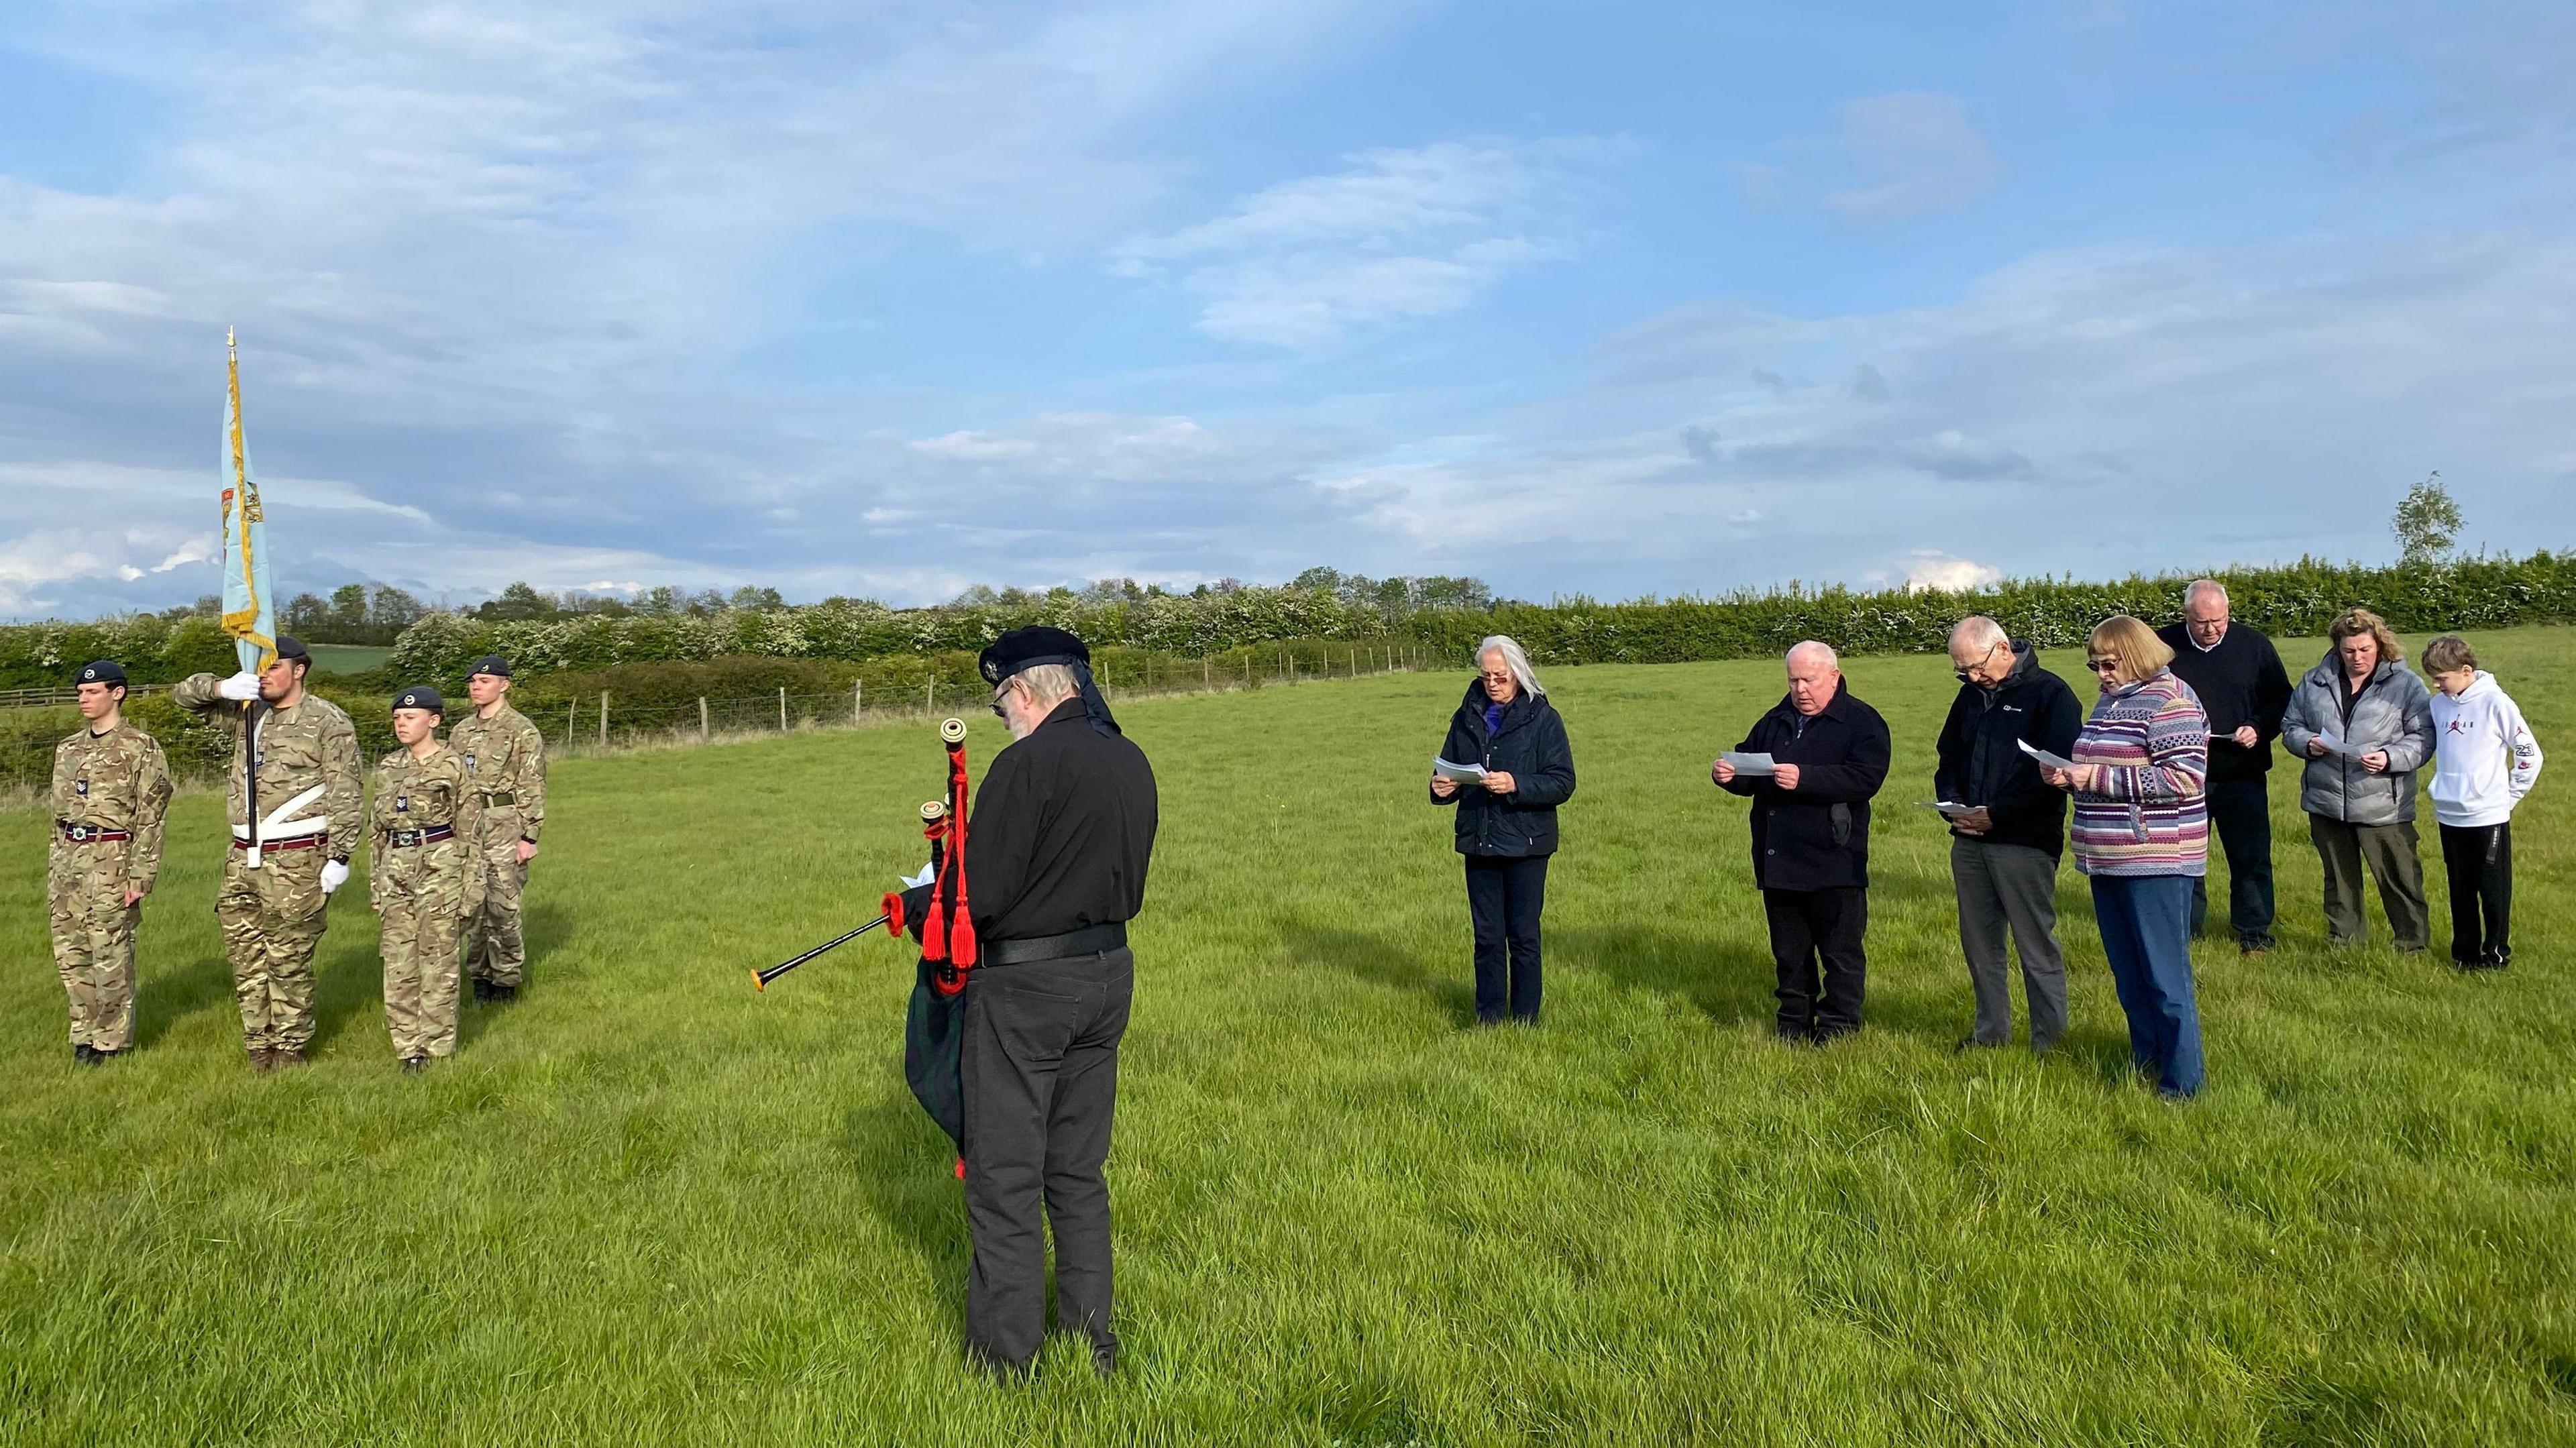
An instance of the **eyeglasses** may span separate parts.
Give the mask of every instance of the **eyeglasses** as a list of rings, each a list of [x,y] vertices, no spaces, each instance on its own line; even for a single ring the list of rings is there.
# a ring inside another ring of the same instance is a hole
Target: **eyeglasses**
[[[2115,672],[2121,667],[2122,661],[2115,657],[2092,657],[2087,660],[2088,667],[2097,674]]]
[[[1978,682],[1971,670],[1980,669],[1991,661],[1996,651],[2009,647],[2006,641],[1999,641],[1990,647],[1986,654],[1980,658],[1977,664],[1962,668],[1954,668],[1954,673],[1961,682],[1968,683]]]
[[[1003,719],[1007,722],[1008,717],[1004,708],[1002,700],[1007,696],[1008,690],[1007,685],[1002,689],[997,691],[990,706],[992,714],[997,718]]]

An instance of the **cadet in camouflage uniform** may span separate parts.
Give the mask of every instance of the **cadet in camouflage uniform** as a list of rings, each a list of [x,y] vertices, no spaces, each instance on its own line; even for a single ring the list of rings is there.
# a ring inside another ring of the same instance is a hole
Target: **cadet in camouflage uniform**
[[[469,671],[468,690],[476,710],[451,730],[448,747],[461,757],[469,783],[460,826],[477,858],[477,884],[468,891],[469,900],[480,901],[465,921],[466,962],[477,1000],[515,1000],[525,961],[521,921],[521,895],[544,821],[545,779],[544,740],[537,726],[507,704],[511,667],[495,654],[478,660]]]
[[[403,746],[379,763],[370,813],[371,901],[382,922],[383,995],[393,1048],[407,1074],[453,1054],[457,1035],[460,974],[458,947],[474,860],[469,846],[453,827],[467,784],[461,758],[435,737],[445,706],[435,690],[422,686],[403,690],[392,702],[393,728]]]
[[[228,787],[233,841],[215,906],[235,980],[247,1051],[256,1070],[300,1065],[314,1028],[312,957],[327,924],[327,897],[349,878],[348,857],[361,830],[362,781],[355,728],[340,707],[304,691],[311,660],[302,643],[283,634],[276,641],[278,660],[262,673],[242,672],[220,681],[212,674],[196,674],[173,689],[173,701],[231,729],[238,739]],[[246,731],[243,704],[256,702],[254,727]],[[251,814],[253,781],[258,815]]]
[[[70,1038],[76,1062],[97,1065],[130,1047],[134,1020],[135,934],[142,899],[152,890],[160,860],[165,812],[173,789],[162,748],[152,737],[121,719],[127,680],[119,663],[103,660],[86,665],[77,676],[78,706],[89,726],[61,741],[55,754],[51,798],[54,827],[49,856],[48,895],[54,956],[70,1003]]]

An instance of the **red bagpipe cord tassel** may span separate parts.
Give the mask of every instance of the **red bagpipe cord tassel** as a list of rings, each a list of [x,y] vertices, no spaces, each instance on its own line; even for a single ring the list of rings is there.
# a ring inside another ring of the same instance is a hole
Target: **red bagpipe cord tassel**
[[[968,797],[967,767],[962,743],[950,747],[949,823],[944,843],[945,859],[924,924],[924,960],[946,968],[933,973],[933,988],[941,995],[955,995],[964,988],[966,972],[976,964],[980,954],[972,922],[965,867]]]

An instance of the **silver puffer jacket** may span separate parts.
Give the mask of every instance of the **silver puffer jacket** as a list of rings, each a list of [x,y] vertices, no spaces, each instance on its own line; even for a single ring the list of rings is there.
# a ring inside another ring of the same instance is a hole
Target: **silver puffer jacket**
[[[2399,662],[2382,661],[2354,702],[2349,725],[2343,715],[2344,680],[2341,660],[2332,651],[2298,682],[2283,719],[2282,742],[2292,755],[2304,761],[2300,804],[2305,813],[2354,825],[2387,825],[2412,821],[2416,814],[2417,771],[2432,761],[2436,736],[2430,713],[2430,694],[2421,680]],[[2307,759],[2309,742],[2320,737],[2343,740],[2363,749],[2384,749],[2390,758],[2387,772],[2374,775],[2358,762],[2331,754]]]

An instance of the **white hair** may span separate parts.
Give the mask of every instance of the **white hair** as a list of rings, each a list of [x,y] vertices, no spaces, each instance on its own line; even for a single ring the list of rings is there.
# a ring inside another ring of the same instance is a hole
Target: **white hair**
[[[2191,581],[2185,589],[2184,604],[2186,610],[2201,598],[2214,596],[2222,605],[2229,602],[2227,591],[2223,585],[2216,580],[2205,578]]]
[[[1079,686],[1070,666],[1063,664],[1040,664],[1024,668],[1013,675],[1011,679],[1023,685],[1032,703],[1038,707],[1049,708],[1076,694]]]
[[[1475,656],[1479,668],[1488,654],[1500,652],[1520,691],[1536,696],[1544,696],[1547,690],[1539,681],[1522,646],[1508,636],[1495,635],[1484,638],[1477,648]]]
[[[1950,636],[1949,646],[1954,652],[1962,647],[1989,651],[2009,641],[2007,631],[1992,618],[1982,615],[1973,615],[1961,620],[1954,628]]]
[[[1800,655],[1819,656],[1824,664],[1838,671],[1839,665],[1838,655],[1832,647],[1820,641],[1806,640],[1793,645],[1785,655],[1785,662],[1792,666]]]

